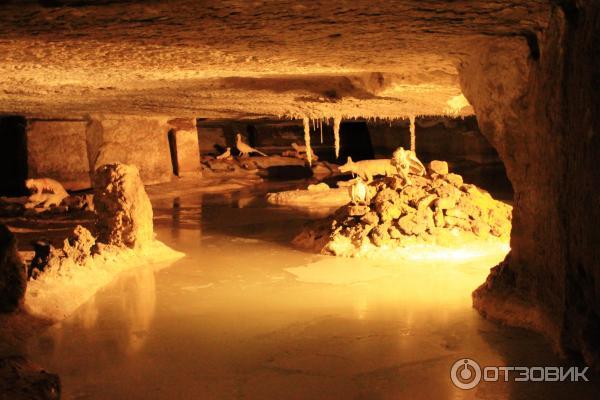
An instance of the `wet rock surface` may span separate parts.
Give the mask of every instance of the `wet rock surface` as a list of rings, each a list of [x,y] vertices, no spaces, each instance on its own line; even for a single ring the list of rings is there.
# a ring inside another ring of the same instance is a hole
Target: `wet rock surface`
[[[457,237],[469,236],[473,239],[497,238],[507,241],[510,234],[512,207],[502,202],[493,199],[489,193],[470,184],[464,184],[460,175],[431,173],[426,176],[410,175],[410,184],[405,184],[404,179],[397,176],[376,179],[368,185],[369,202],[351,202],[337,210],[332,217],[309,224],[294,240],[295,244],[325,254],[348,256],[356,255],[365,246],[373,245],[377,247],[389,246],[394,247],[423,243],[451,246],[458,242]]]

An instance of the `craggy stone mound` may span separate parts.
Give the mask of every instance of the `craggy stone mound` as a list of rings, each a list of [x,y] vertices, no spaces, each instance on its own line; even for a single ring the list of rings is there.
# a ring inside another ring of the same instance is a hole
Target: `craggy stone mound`
[[[383,177],[375,180],[368,184],[368,200],[364,203],[352,202],[338,209],[332,217],[309,224],[294,240],[295,244],[325,254],[348,256],[355,256],[363,246],[403,246],[411,244],[426,243],[441,245],[453,245],[458,239],[467,236],[484,239],[494,237],[508,240],[511,228],[512,207],[502,202],[493,199],[489,193],[470,184],[464,184],[461,176],[453,173],[439,174],[433,171],[446,172],[437,163],[430,166],[428,176],[417,176],[411,175],[410,184],[404,184],[404,180],[399,177]]]
[[[69,237],[64,240],[62,248],[55,248],[49,244],[46,246],[37,245],[36,250],[36,254],[29,268],[28,275],[30,279],[37,279],[42,273],[49,274],[59,275],[63,272],[76,267],[86,265],[87,261],[93,256],[96,240],[90,231],[81,225],[77,225]],[[97,253],[100,249],[95,249]]]
[[[98,217],[97,227],[99,235],[98,241],[106,244],[134,248],[153,240],[153,212],[151,203],[146,193],[137,166],[116,163],[104,165],[97,169],[94,179],[95,194],[94,199],[94,204]]]

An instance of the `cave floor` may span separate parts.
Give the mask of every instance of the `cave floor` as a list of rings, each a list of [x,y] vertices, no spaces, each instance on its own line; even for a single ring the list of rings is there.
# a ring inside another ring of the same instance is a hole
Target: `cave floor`
[[[499,326],[480,317],[471,307],[470,293],[486,279],[489,269],[503,258],[506,249],[498,246],[482,247],[479,252],[378,259],[343,259],[301,252],[287,244],[302,224],[325,210],[307,213],[267,205],[261,198],[269,184],[232,190],[228,194],[187,192],[172,185],[166,190],[150,189],[158,238],[188,256],[158,269],[140,268],[125,272],[68,318],[27,343],[31,360],[60,375],[65,399],[301,399],[560,398],[598,398],[597,383],[482,383],[467,392],[452,386],[449,369],[458,358],[470,357],[483,365],[562,365],[542,338],[529,332]]]

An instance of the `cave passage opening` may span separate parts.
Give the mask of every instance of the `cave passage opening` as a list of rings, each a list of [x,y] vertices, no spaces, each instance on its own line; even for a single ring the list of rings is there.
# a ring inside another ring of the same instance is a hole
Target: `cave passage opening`
[[[0,171],[2,171],[2,178],[0,181],[0,196],[21,196],[27,194],[27,190],[25,186],[25,181],[28,177],[28,158],[27,149],[26,118],[19,116],[6,116],[0,118]]]

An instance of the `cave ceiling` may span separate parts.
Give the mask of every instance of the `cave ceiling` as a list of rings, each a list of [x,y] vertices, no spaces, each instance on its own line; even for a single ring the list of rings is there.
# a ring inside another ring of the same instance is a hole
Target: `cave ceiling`
[[[535,38],[543,31],[549,17],[549,1],[341,1],[46,1],[8,1],[0,4],[0,113],[60,117],[108,113],[188,116],[214,118],[237,118],[271,116],[294,117],[399,117],[428,114],[472,114],[472,107],[461,102],[457,65],[465,58],[496,42],[536,51]]]

